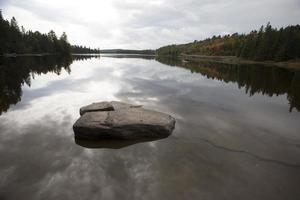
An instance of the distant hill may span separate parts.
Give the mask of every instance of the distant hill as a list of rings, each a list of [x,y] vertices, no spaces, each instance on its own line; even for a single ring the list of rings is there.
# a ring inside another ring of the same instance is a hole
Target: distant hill
[[[104,53],[119,54],[147,54],[154,55],[156,51],[154,50],[137,50],[121,49],[103,49],[105,50],[100,50],[100,53]]]

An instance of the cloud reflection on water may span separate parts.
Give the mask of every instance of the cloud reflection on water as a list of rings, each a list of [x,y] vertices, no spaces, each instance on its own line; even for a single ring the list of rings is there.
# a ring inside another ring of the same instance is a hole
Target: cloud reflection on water
[[[0,116],[0,178],[0,199],[20,199],[25,197],[31,199],[72,199],[76,198],[89,199],[211,199],[290,199],[300,195],[297,187],[300,182],[299,169],[270,162],[265,162],[247,154],[236,153],[215,147],[220,146],[230,149],[247,151],[265,158],[278,160],[293,164],[300,164],[300,149],[295,145],[300,144],[299,131],[299,112],[288,113],[286,97],[270,97],[260,94],[250,97],[234,84],[208,79],[200,74],[192,73],[185,69],[163,65],[153,60],[102,58],[85,61],[76,61],[70,66],[72,73],[61,78],[46,74],[32,82],[32,88],[23,86],[24,90],[21,102]],[[120,100],[132,103],[143,104],[147,107],[170,113],[176,117],[177,123],[173,135],[166,139],[129,145],[119,149],[89,149],[75,144],[72,128],[73,123],[79,116],[79,108],[94,101]],[[205,142],[208,140],[215,145]],[[281,188],[280,194],[277,188]]]

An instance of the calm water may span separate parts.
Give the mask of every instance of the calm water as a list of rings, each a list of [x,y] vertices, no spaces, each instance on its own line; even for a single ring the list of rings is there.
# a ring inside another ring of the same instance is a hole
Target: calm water
[[[222,64],[183,62],[175,60],[161,59],[155,60],[150,57],[127,56],[123,55],[97,58],[57,58],[45,57],[0,59],[0,199],[129,199],[229,199],[254,199],[291,200],[300,198],[300,71],[287,70],[274,67],[226,65]],[[103,100],[117,100],[144,105],[145,107],[172,114],[177,119],[176,128],[171,137],[155,141],[111,142],[107,141],[92,143],[74,140],[72,125],[79,116],[79,108],[84,105]]]

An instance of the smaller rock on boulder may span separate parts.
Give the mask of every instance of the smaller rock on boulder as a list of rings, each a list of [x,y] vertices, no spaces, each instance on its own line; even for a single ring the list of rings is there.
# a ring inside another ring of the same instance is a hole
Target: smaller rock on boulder
[[[125,139],[158,138],[163,138],[169,136],[172,132],[175,126],[175,119],[167,114],[151,110],[145,109],[143,107],[120,102],[113,101],[111,102],[104,102],[96,103],[80,108],[80,117],[73,126],[74,133],[76,138],[85,139]]]

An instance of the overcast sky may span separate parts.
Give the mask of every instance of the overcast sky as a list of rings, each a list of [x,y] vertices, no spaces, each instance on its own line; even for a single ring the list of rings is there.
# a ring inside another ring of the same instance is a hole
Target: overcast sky
[[[295,24],[300,24],[300,0],[83,0],[0,0],[0,7],[5,18],[9,19],[13,16],[17,17],[18,22],[27,29],[36,30],[43,32],[47,32],[52,29],[59,35],[65,30],[71,43],[95,47],[106,48],[127,48],[136,49],[157,48],[164,45],[183,43],[206,38],[214,35],[238,32],[248,32],[253,29],[258,29],[260,25],[265,24],[270,21],[272,25],[277,27]]]

